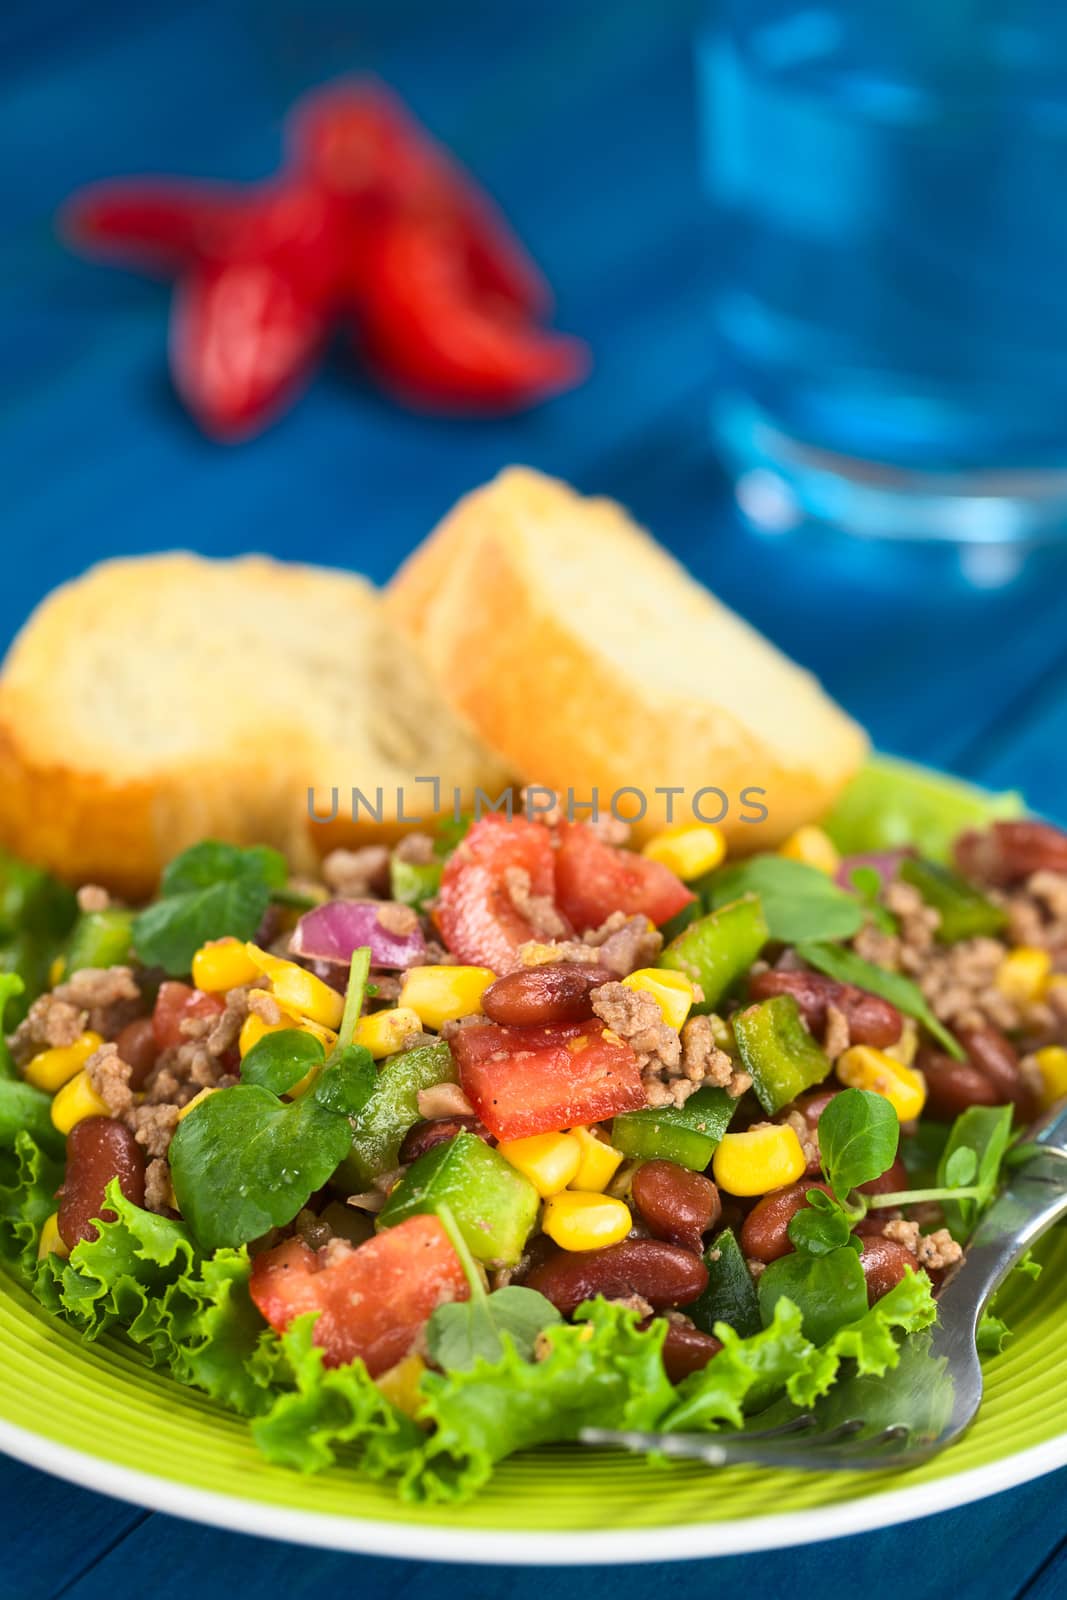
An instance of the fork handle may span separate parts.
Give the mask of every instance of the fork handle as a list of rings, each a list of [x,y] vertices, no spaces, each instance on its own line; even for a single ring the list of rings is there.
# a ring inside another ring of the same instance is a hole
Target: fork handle
[[[943,1323],[949,1323],[965,1337],[972,1337],[986,1304],[1014,1266],[1049,1228],[1067,1215],[1067,1153],[1048,1144],[1035,1153],[982,1218],[966,1251],[965,1271],[958,1268],[940,1290],[939,1305]]]

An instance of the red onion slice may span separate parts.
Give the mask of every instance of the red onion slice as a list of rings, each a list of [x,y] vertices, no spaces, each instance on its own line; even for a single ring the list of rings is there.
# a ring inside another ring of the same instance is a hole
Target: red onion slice
[[[309,959],[347,965],[356,949],[366,946],[371,949],[371,967],[402,970],[419,963],[425,958],[425,938],[414,912],[407,907],[392,902],[336,900],[316,907],[301,917],[290,941],[290,953]]]

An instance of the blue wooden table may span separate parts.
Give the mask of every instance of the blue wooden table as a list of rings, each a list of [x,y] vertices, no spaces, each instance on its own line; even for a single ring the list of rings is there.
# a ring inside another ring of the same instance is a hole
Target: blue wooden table
[[[1067,816],[1067,637],[1064,600],[1067,554],[1036,558],[1016,585],[992,594],[967,588],[949,554],[895,552],[819,539],[759,540],[740,526],[705,442],[704,418],[712,374],[707,334],[708,264],[714,249],[698,187],[689,42],[697,11],[689,1],[543,0],[536,6],[474,0],[160,0],[148,7],[112,0],[13,0],[0,21],[0,141],[6,156],[0,263],[1,640],[51,586],[104,555],[188,545],[218,555],[253,549],[360,568],[381,579],[459,494],[512,460],[523,460],[624,500],[708,582],[807,665],[868,725],[879,745],[995,785],[1021,786],[1033,804]],[[119,172],[154,169],[253,180],[276,165],[283,111],[306,86],[351,69],[372,69],[393,83],[499,195],[557,285],[560,323],[592,341],[597,369],[586,387],[540,411],[508,422],[429,421],[400,412],[379,398],[340,355],[288,419],[261,440],[232,452],[204,442],[176,406],[164,377],[165,291],[157,285],[73,260],[53,240],[51,215],[78,183]],[[535,1597],[547,1579],[536,1571],[449,1569],[304,1551],[152,1516],[0,1460],[4,1535],[0,1600],[277,1592],[295,1600],[356,1584],[364,1600],[437,1588],[449,1595]],[[1061,1595],[1067,1582],[1065,1472],[983,1503],[901,1529],[794,1552],[613,1574],[562,1571],[547,1580],[567,1598],[601,1579],[621,1596],[705,1595],[712,1586],[841,1597],[899,1589],[913,1600]]]

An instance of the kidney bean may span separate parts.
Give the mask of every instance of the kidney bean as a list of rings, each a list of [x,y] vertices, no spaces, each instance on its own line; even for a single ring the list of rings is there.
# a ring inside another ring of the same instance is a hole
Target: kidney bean
[[[772,970],[757,975],[749,983],[749,994],[754,999],[763,999],[782,994],[790,995],[795,999],[807,1025],[815,1033],[821,1033],[825,1027],[828,1008],[831,1004],[844,1014],[848,1022],[851,1042],[883,1048],[898,1042],[903,1030],[903,1016],[890,1002],[852,985],[839,982],[819,973]]]
[[[804,1179],[763,1196],[748,1215],[741,1228],[740,1242],[745,1257],[769,1263],[791,1252],[794,1248],[788,1234],[788,1226],[794,1215],[807,1204],[806,1193],[814,1188],[830,1194],[829,1184],[819,1181]]]
[[[147,1078],[155,1064],[159,1052],[155,1037],[153,1021],[150,1016],[131,1021],[117,1035],[115,1042],[120,1058],[131,1067],[130,1088],[136,1091],[142,1089]]]
[[[1047,823],[1036,821],[999,821],[986,831],[967,831],[956,840],[955,851],[956,864],[964,875],[990,885],[1006,887],[1023,880],[1035,872],[1045,870],[1067,875],[1067,832]]]
[[[922,1050],[917,1063],[924,1076],[927,1087],[927,1109],[936,1120],[950,1121],[963,1111],[973,1106],[991,1106],[998,1103],[998,1096],[990,1080],[969,1061],[960,1062],[944,1053],[928,1050]]]
[[[590,999],[592,991],[610,979],[612,975],[598,966],[573,963],[555,963],[517,969],[495,980],[482,995],[482,1009],[487,1017],[501,1025],[547,1025],[586,1020],[593,1015]]]
[[[666,1318],[667,1331],[662,1349],[662,1358],[667,1375],[672,1383],[679,1383],[694,1372],[702,1370],[711,1358],[723,1348],[721,1342],[713,1336],[703,1332],[687,1319]],[[659,1319],[646,1318],[638,1327],[646,1329]]]
[[[1022,1076],[1017,1053],[1007,1038],[995,1029],[989,1026],[971,1030],[961,1030],[959,1036],[970,1062],[989,1080],[997,1094],[997,1104],[1011,1103],[1016,1106],[1023,1120],[1033,1119],[1037,1109],[1034,1099]]]
[[[463,1132],[473,1133],[488,1143],[490,1136],[476,1116],[470,1115],[457,1116],[437,1118],[415,1124],[405,1136],[400,1147],[399,1158],[402,1164],[410,1164],[439,1144],[451,1139]]]
[[[708,1283],[707,1269],[699,1256],[670,1242],[648,1239],[628,1239],[600,1250],[577,1252],[558,1251],[528,1272],[524,1282],[546,1296],[564,1316],[570,1316],[580,1303],[599,1294],[611,1300],[638,1295],[658,1311],[688,1304],[701,1294]]]
[[[896,1193],[909,1188],[909,1177],[902,1159],[898,1156],[884,1173],[877,1178],[860,1185],[860,1192],[869,1195],[878,1195]]]
[[[60,1200],[57,1223],[61,1238],[70,1249],[83,1240],[93,1240],[99,1235],[93,1219],[113,1220],[114,1213],[103,1209],[106,1188],[112,1179],[117,1179],[124,1198],[139,1206],[145,1201],[145,1153],[126,1125],[103,1116],[86,1118],[77,1123],[68,1136],[64,1182],[59,1192]]]
[[[801,1097],[795,1103],[796,1109],[799,1110],[813,1130],[817,1129],[819,1120],[828,1105],[843,1090],[839,1088],[822,1088]]]
[[[916,1259],[906,1248],[897,1241],[878,1236],[863,1236],[863,1243],[860,1261],[867,1284],[868,1303],[872,1305],[903,1279],[906,1269],[916,1267]]]
[[[717,1186],[705,1176],[667,1160],[656,1159],[643,1163],[634,1174],[631,1185],[633,1202],[652,1235],[700,1254],[703,1247],[703,1236],[718,1220],[722,1209]]]

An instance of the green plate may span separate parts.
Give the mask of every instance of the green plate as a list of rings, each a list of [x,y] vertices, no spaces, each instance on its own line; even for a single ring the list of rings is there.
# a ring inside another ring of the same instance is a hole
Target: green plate
[[[16,1283],[0,1275],[0,1448],[24,1461],[90,1488],[201,1521],[310,1544],[416,1558],[538,1564],[654,1560],[744,1552],[861,1531],[965,1503],[1067,1464],[1067,1360],[1063,1346],[1063,1319],[1067,1304],[1067,1232],[1061,1229],[1043,1241],[1041,1279],[1017,1279],[1004,1294],[1005,1313],[1016,1333],[1005,1351],[986,1363],[987,1394],[978,1421],[963,1440],[942,1456],[909,1472],[867,1474],[792,1474],[760,1469],[713,1470],[696,1464],[649,1465],[639,1457],[561,1447],[532,1452],[503,1463],[488,1490],[470,1506],[413,1508],[344,1465],[311,1479],[266,1464],[253,1447],[245,1423],[146,1367],[138,1352],[107,1336],[91,1347],[41,1309]],[[932,792],[939,794],[937,823],[960,802],[974,807],[975,793],[932,781],[930,775],[884,765],[875,769],[896,799],[914,781],[928,817]],[[853,811],[850,844],[859,836]]]

